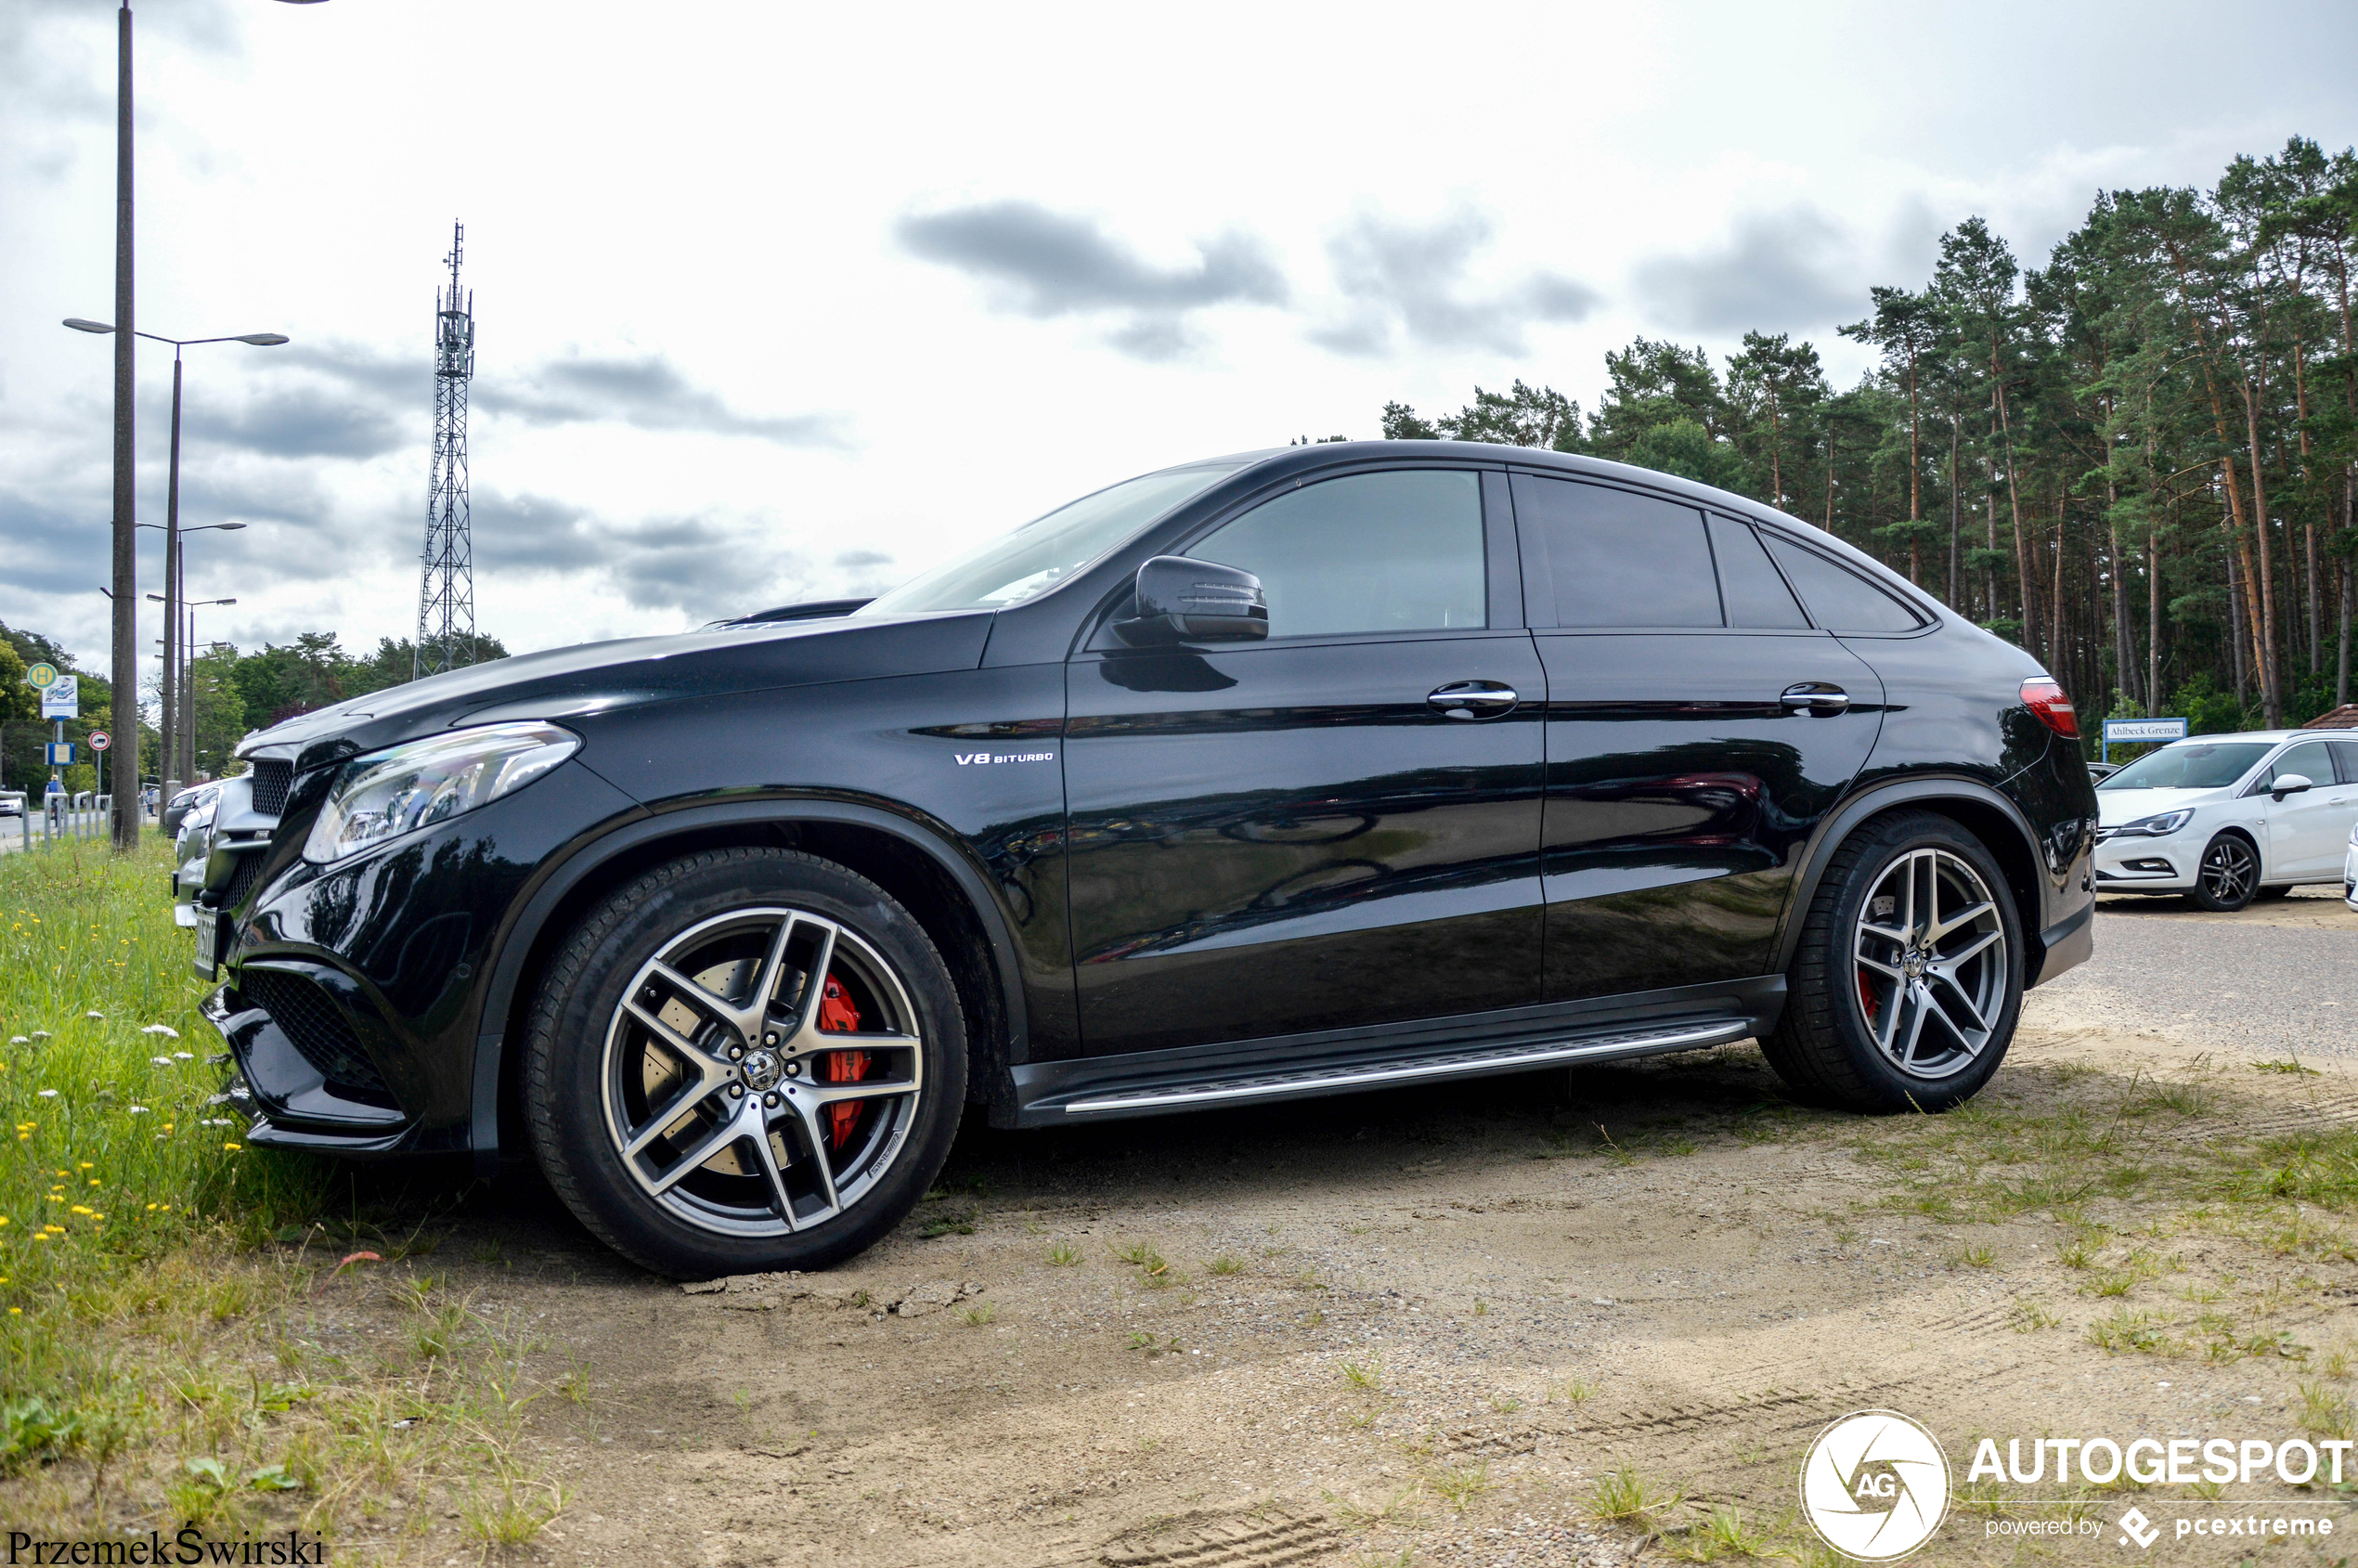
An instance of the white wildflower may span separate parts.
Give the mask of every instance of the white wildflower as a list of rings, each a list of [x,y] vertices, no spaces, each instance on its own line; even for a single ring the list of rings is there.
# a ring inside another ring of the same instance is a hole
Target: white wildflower
[[[34,1030],[30,1037],[34,1041],[44,1041],[52,1037],[50,1031],[40,1030]]]
[[[149,1113],[149,1108],[135,1104],[128,1107],[128,1113],[133,1115],[145,1114]]]
[[[160,1056],[150,1057],[151,1064],[168,1067],[172,1065],[172,1057]]]
[[[59,1092],[52,1088],[38,1091],[38,1097],[48,1098],[57,1098]]]
[[[175,1040],[180,1038],[178,1031],[167,1025],[157,1023],[143,1027],[139,1032],[149,1035],[158,1035]]]
[[[106,1016],[102,1013],[92,1009],[84,1015],[86,1019],[103,1020]]]
[[[10,1044],[23,1044],[31,1043],[30,1037],[22,1035],[11,1036]]]
[[[175,1059],[186,1061],[194,1059],[193,1054],[187,1051],[180,1051],[173,1054]]]

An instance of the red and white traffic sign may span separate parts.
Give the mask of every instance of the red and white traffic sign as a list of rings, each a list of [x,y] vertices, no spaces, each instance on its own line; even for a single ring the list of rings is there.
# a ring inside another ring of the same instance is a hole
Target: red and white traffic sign
[[[91,731],[88,735],[88,743],[94,751],[102,752],[109,748],[111,743],[110,736],[106,731]]]

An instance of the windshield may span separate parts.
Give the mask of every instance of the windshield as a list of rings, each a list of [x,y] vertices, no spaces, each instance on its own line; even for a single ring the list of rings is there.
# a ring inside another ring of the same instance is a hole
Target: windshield
[[[1136,477],[1091,494],[950,561],[869,603],[856,614],[869,616],[1002,608],[1020,603],[1052,589],[1169,511],[1244,465],[1218,464],[1167,470]]]
[[[2273,743],[2176,744],[2136,760],[2102,781],[2097,786],[2101,790],[2153,788],[2208,789],[2231,785],[2272,749]]]

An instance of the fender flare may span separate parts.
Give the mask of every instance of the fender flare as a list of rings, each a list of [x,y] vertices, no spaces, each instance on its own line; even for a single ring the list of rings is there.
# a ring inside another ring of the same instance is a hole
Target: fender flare
[[[837,799],[787,797],[688,807],[631,816],[583,845],[545,873],[501,935],[480,1019],[473,1066],[470,1137],[479,1176],[494,1174],[499,1148],[498,1108],[507,1027],[526,962],[554,913],[585,880],[622,855],[669,836],[716,827],[741,827],[822,822],[865,827],[884,832],[919,850],[950,876],[977,911],[991,947],[1007,1016],[1010,1063],[1023,1059],[1029,1022],[1015,943],[983,874],[935,827],[903,813]]]
[[[2035,869],[2044,863],[2036,836],[2013,800],[1985,783],[1957,775],[1920,775],[1870,786],[1848,798],[1824,816],[1807,845],[1778,937],[1773,973],[1782,974],[1791,966],[1799,940],[1803,916],[1835,850],[1859,824],[1880,812],[1911,803],[1963,799],[1998,811],[2020,837],[2020,847]],[[2025,940],[2034,947],[2041,941],[2045,911],[2042,907],[2021,912]],[[2035,953],[2028,953],[2027,974],[2038,973]]]

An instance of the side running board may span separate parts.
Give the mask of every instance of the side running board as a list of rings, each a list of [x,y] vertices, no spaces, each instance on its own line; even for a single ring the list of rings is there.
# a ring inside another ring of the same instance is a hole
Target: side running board
[[[1525,1043],[1399,1059],[1176,1082],[1069,1101],[1061,1108],[1066,1116],[1152,1114],[1207,1106],[1376,1089],[1417,1082],[1509,1072],[1574,1062],[1630,1058],[1663,1053],[1704,1048],[1747,1038],[1755,1031],[1750,1019],[1686,1019],[1675,1026],[1540,1043]]]

